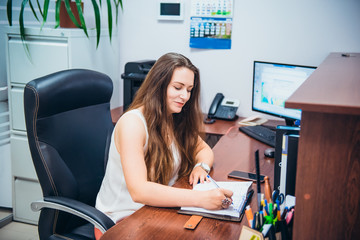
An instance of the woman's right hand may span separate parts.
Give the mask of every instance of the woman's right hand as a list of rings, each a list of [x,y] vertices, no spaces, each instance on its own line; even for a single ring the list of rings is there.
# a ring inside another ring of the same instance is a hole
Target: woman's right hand
[[[227,208],[231,205],[233,192],[229,190],[221,188],[218,188],[207,191],[204,192],[205,196],[202,198],[201,203],[201,207],[210,210],[218,210],[222,209]]]

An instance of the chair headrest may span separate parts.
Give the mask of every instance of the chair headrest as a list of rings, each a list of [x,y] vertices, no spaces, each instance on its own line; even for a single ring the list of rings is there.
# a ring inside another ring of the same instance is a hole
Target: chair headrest
[[[113,86],[112,80],[106,75],[102,73],[90,70],[82,69],[74,69],[70,70],[66,70],[54,73],[31,81],[27,83],[26,88],[31,89],[37,97],[38,111],[38,117],[44,117],[67,111],[92,105],[100,104],[109,102],[112,96]],[[23,101],[27,101],[25,97]]]

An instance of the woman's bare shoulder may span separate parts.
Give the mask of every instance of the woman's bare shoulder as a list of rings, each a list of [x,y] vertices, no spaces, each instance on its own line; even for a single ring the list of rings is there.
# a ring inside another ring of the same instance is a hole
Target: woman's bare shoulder
[[[141,118],[141,116],[134,111],[130,111],[121,116],[116,125],[116,129],[119,130],[121,130],[123,132],[129,133],[129,132],[134,134],[137,132],[145,132],[145,129],[144,124]]]

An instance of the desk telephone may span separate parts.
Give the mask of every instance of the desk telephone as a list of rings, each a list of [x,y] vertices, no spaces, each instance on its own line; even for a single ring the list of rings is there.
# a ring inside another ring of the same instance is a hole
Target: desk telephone
[[[235,99],[232,99],[224,98],[224,95],[221,93],[217,93],[209,109],[208,116],[209,119],[213,119],[215,118],[225,120],[234,120],[236,117],[236,112],[238,108],[239,104],[239,100]]]

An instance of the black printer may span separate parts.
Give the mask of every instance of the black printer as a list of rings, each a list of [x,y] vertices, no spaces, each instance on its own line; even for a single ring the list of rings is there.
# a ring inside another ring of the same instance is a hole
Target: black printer
[[[123,102],[124,106],[123,107],[123,111],[126,111],[129,106],[132,102],[135,95],[137,91],[146,77],[147,73],[148,73],[155,62],[155,60],[143,60],[141,61],[129,62],[125,64],[125,71],[121,76],[122,79],[124,79],[123,90],[124,97]]]

